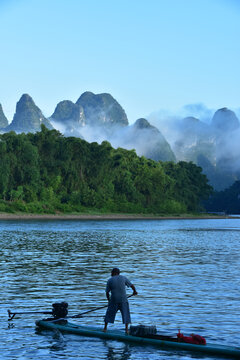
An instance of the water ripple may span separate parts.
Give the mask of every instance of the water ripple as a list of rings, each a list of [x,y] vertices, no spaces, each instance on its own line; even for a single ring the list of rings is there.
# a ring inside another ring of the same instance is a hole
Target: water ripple
[[[2,327],[2,337],[0,346],[1,355],[6,359],[85,359],[102,359],[106,360],[161,359],[182,359],[203,358],[196,355],[119,343],[114,341],[106,341],[46,331],[36,331],[34,325],[36,316],[30,315],[16,319],[11,323],[7,322],[7,308],[14,309],[19,311],[50,310],[52,302],[65,300],[69,302],[70,315],[106,304],[104,288],[112,266],[118,266],[133,281],[140,295],[129,300],[134,324],[155,324],[161,332],[175,335],[179,327],[187,335],[193,332],[201,334],[211,341],[239,345],[239,332],[240,245],[239,239],[240,223],[238,219],[224,220],[120,221],[4,221],[0,223],[0,284],[2,291],[2,306],[0,310],[0,319]],[[102,325],[105,309],[78,320],[81,323]],[[115,327],[122,328],[120,315],[117,315]]]

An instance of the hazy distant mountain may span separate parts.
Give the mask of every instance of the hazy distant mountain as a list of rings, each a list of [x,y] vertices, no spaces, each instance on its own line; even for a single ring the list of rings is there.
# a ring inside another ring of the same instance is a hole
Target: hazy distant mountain
[[[98,141],[100,137],[103,139],[108,137],[115,129],[117,127],[128,126],[128,120],[125,111],[115,99],[111,95],[106,93],[102,94],[95,94],[91,92],[84,92],[79,98],[75,104],[69,100],[61,101],[57,106],[53,114],[49,119],[52,123],[55,126],[67,136],[82,136],[82,132],[84,137],[88,137],[87,141]],[[84,127],[88,128],[83,130]]]
[[[124,147],[128,149],[135,149],[138,155],[143,155],[154,160],[173,161],[177,160],[169,144],[158,129],[150,125],[146,119],[140,119],[132,126],[128,126],[128,120],[125,111],[113,97],[109,94],[100,94],[96,95],[90,92],[85,92],[80,97],[75,104],[70,101],[63,101],[58,104],[50,119],[53,125],[58,127],[61,132],[61,128],[65,135],[81,135],[86,140],[90,142],[96,141],[100,143],[104,140],[109,140],[114,147]]]
[[[204,172],[207,176],[212,186],[217,190],[222,190],[230,186],[233,182],[239,178],[240,168],[240,147],[239,143],[240,133],[240,126],[239,121],[234,112],[226,108],[223,108],[216,111],[209,125],[193,117],[188,117],[172,124],[168,130],[168,133],[174,133],[171,144],[173,150],[176,156],[177,160],[191,161],[202,167]]]
[[[56,120],[57,121],[65,122],[66,121],[71,121],[81,126],[85,126],[85,119],[84,112],[82,106],[75,104],[71,101],[68,100],[64,100],[57,104],[57,105],[53,114],[52,114],[51,118]]]
[[[237,130],[240,126],[239,120],[234,112],[230,110],[225,107],[216,111],[212,119],[211,125],[215,131],[224,132],[229,132]]]
[[[0,103],[0,129],[3,128],[7,127],[8,125],[8,121],[3,111],[2,106]]]
[[[128,149],[135,149],[138,155],[156,160],[169,161],[191,161],[202,167],[212,186],[217,190],[222,190],[228,187],[235,181],[240,179],[240,124],[239,120],[234,112],[226,108],[219,109],[214,114],[210,124],[205,123],[194,117],[189,116],[179,121],[166,121],[162,126],[154,127],[144,118],[138,119],[133,125],[129,125],[125,111],[117,101],[108,93],[96,94],[90,92],[84,92],[75,103],[66,99],[58,103],[53,113],[49,119],[45,117],[29,95],[24,93],[17,104],[16,111],[12,122],[9,126],[0,104],[0,131],[32,132],[39,131],[42,123],[49,128],[57,128],[63,135],[81,137],[90,142],[95,141],[99,143],[105,140],[109,141],[114,148],[121,147]]]
[[[157,161],[159,160],[166,161],[176,161],[176,158],[169,144],[166,140],[162,134],[157,128],[153,126],[144,118],[139,118],[134,124],[131,128],[129,135],[130,135],[128,139],[131,146],[135,148],[137,153],[138,154]]]
[[[195,139],[199,139],[199,137],[201,137],[206,136],[206,135],[208,131],[208,125],[205,123],[194,117],[188,116],[190,117],[186,117],[181,120],[180,125],[185,136],[186,135],[190,135],[195,137]]]
[[[239,141],[240,137],[240,124],[239,120],[233,111],[226,108],[222,108],[217,111],[214,115],[212,120],[211,125],[215,134],[216,158],[216,168],[221,171],[221,181],[226,186],[219,188],[216,187],[217,190],[222,190],[228,187],[233,184],[233,182],[240,179],[239,175],[240,173],[240,145]]]
[[[174,152],[178,161],[180,160],[187,161],[192,161],[197,164],[197,159],[199,154],[206,156],[210,161],[214,162],[214,156],[213,135],[208,125],[197,119],[193,117],[187,117],[174,124],[174,130],[173,130],[176,134],[175,140],[172,146]]]
[[[53,128],[51,124],[48,119],[44,117],[41,111],[35,104],[32,98],[28,94],[24,94],[17,103],[16,110],[12,123],[3,130],[8,131],[14,131],[18,133],[25,132],[35,132],[41,130],[41,124],[44,124],[47,128],[51,129]]]
[[[126,114],[124,110],[121,106],[111,95],[106,93],[100,94],[95,95],[94,93],[90,92],[84,92],[79,98],[76,103],[76,104],[81,106],[83,109],[85,117],[86,125],[94,127],[95,126],[107,126],[111,125],[126,126],[128,125],[128,120]]]
[[[81,136],[80,132],[80,128],[85,125],[85,117],[83,107],[68,100],[65,100],[58,103],[53,114],[49,119],[54,127],[59,127],[62,132],[67,136]]]

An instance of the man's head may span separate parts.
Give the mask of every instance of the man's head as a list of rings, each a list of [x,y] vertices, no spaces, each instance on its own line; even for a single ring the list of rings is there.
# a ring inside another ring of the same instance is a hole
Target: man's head
[[[111,272],[112,277],[113,276],[121,274],[120,273],[120,269],[118,268],[113,268]]]

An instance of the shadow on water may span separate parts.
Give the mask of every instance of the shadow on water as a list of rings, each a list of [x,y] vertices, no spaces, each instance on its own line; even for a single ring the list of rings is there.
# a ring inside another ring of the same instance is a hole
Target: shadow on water
[[[127,360],[131,359],[131,349],[129,345],[127,344],[117,344],[116,342],[111,344],[111,342],[107,341],[105,341],[104,344],[107,350],[106,353],[106,360]]]
[[[76,335],[62,334],[58,331],[46,330],[42,330],[36,330],[36,334],[42,336],[48,344],[49,353],[53,359],[60,351],[62,359],[69,359],[69,350],[72,346],[78,349],[78,358],[112,360],[128,360],[147,359],[151,360],[158,359],[177,359],[181,360],[186,359],[214,359],[214,357],[209,357],[203,354],[195,353],[190,353],[184,350],[176,351],[170,348],[161,348],[153,346],[144,346],[125,343],[113,340],[96,339],[84,337],[79,337]]]

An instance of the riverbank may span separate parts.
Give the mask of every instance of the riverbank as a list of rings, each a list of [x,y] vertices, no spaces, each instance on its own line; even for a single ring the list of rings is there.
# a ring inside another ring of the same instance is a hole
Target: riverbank
[[[0,221],[3,220],[165,220],[188,219],[233,219],[240,218],[240,216],[223,215],[207,214],[192,214],[172,215],[162,216],[164,215],[144,214],[39,214],[17,213],[0,213]]]

